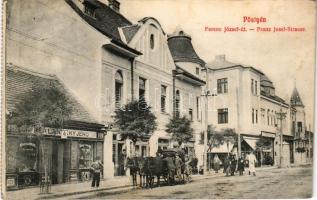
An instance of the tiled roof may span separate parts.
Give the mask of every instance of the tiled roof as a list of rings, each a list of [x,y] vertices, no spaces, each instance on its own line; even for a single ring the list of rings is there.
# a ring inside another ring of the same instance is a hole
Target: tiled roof
[[[193,62],[202,65],[204,64],[204,62],[197,54],[191,42],[191,38],[181,30],[168,36],[168,45],[172,55],[174,61],[177,62]]]
[[[291,102],[292,106],[304,106],[304,105],[301,99],[298,91],[296,87],[295,87],[292,94],[291,98]]]
[[[279,96],[267,94],[266,92],[262,91],[261,90],[261,95],[276,101],[287,105],[287,104],[284,99],[280,98]]]
[[[50,75],[33,72],[24,68],[8,64],[6,68],[6,109],[10,112],[14,110],[16,104],[19,103],[19,98],[20,96],[29,92],[33,86],[47,84],[54,84],[61,89],[62,92],[68,97],[73,108],[73,111],[71,115],[71,120],[76,121],[99,124],[98,122],[91,117],[87,111],[75,98],[65,87],[58,79],[55,75]]]
[[[205,81],[196,76],[184,69],[177,65],[176,64],[177,73],[180,73],[195,81],[199,82],[201,85],[205,85],[206,83]]]
[[[105,35],[116,41],[121,43],[124,44],[124,43],[121,39],[118,29],[120,27],[128,26],[132,25],[132,23],[122,15],[119,13],[115,11],[108,6],[102,3],[97,0],[85,0],[84,3],[87,4],[93,5],[95,8],[95,18],[88,15],[84,13],[70,0],[66,0],[67,3],[83,18],[86,22]]]
[[[140,28],[140,25],[136,24],[134,25],[123,27],[122,26],[122,30],[126,39],[127,43],[129,43]]]

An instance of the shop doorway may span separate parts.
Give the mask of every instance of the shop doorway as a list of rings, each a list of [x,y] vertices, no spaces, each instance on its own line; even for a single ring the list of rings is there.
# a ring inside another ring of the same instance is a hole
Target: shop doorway
[[[57,184],[64,183],[67,181],[69,165],[68,159],[69,161],[69,152],[70,154],[69,147],[69,142],[57,140],[52,142],[52,163],[51,170],[52,168],[51,178],[52,184]]]

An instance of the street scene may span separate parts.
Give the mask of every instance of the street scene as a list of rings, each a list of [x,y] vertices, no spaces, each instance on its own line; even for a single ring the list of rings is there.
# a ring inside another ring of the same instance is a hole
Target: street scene
[[[314,134],[314,75],[315,3],[308,1],[287,3],[283,1],[262,1],[258,3],[180,0],[165,1],[119,0],[11,0],[4,3],[6,17],[5,58],[5,123],[4,134],[5,158],[2,162],[5,167],[5,199],[24,199],[27,194],[30,199],[89,199],[108,198],[112,199],[191,198],[309,198],[312,194],[312,173]],[[222,12],[225,7],[233,15]],[[258,16],[249,11],[262,12]]]

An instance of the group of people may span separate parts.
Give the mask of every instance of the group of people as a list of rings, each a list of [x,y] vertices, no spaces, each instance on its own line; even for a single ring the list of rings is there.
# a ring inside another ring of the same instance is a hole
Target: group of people
[[[225,157],[223,164],[223,173],[225,173],[227,177],[228,176],[230,175],[233,176],[235,175],[235,172],[239,172],[240,177],[244,172],[246,167],[248,170],[248,174],[251,175],[256,176],[255,165],[257,161],[255,156],[253,152],[250,152],[246,157],[242,157],[242,155],[238,160],[237,157],[235,154],[230,154]],[[215,155],[214,158],[213,162],[214,166],[214,169],[217,174],[220,169],[221,161],[218,156],[219,155]]]

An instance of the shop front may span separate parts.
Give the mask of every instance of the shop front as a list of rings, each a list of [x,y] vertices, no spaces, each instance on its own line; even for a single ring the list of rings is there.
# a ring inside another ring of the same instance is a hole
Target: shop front
[[[49,181],[53,184],[57,184],[75,181],[86,181],[91,179],[90,169],[91,163],[95,160],[100,159],[102,162],[103,156],[103,142],[104,134],[103,132],[69,129],[55,130],[51,128],[44,128],[44,134],[39,138],[37,134],[23,133],[17,132],[14,128],[10,128],[7,135],[6,152],[8,152],[6,158],[6,171],[7,179],[6,181],[8,189],[19,189],[24,187],[35,186],[39,184],[46,174]]]

